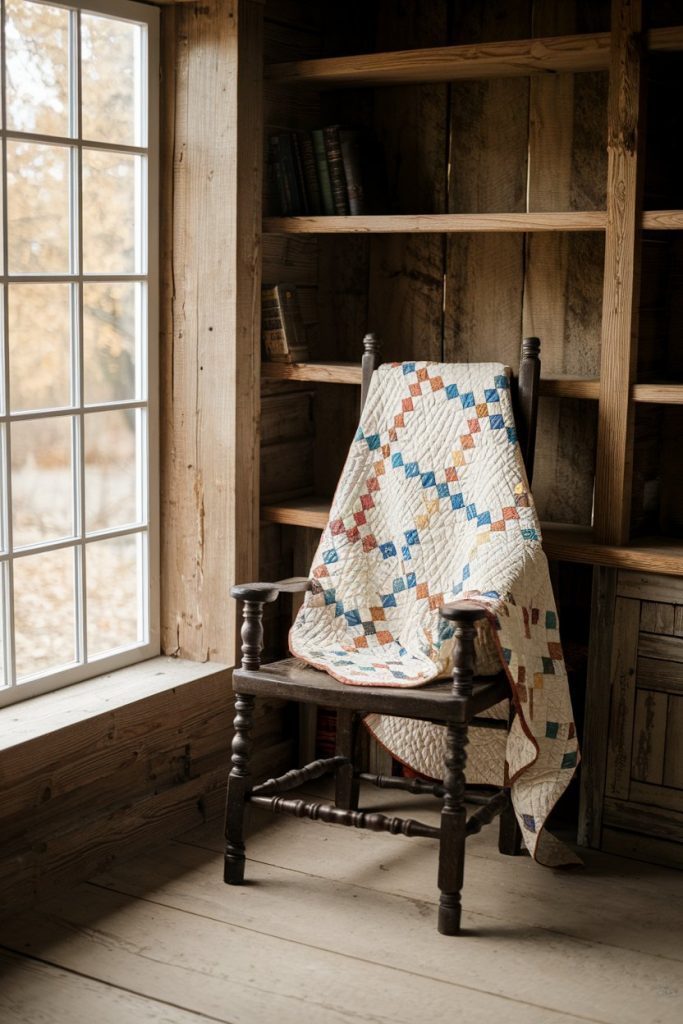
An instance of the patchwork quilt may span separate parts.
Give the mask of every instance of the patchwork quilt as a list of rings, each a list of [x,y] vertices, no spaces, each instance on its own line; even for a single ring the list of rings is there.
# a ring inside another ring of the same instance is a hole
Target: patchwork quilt
[[[352,443],[311,572],[313,585],[290,632],[291,653],[349,685],[415,687],[451,673],[454,626],[438,615],[441,604],[465,597],[484,608],[488,617],[479,624],[475,644],[477,675],[489,675],[505,669],[517,713],[507,739],[505,772],[512,785],[512,799],[527,848],[539,862],[550,865],[576,862],[576,858],[544,829],[546,818],[573,775],[579,756],[555,607],[536,511],[530,494],[513,420],[508,369],[499,364],[449,364],[411,362],[383,365],[375,372],[356,436]],[[371,715],[367,723],[380,741],[402,762],[431,777],[441,778],[445,730],[440,725]],[[500,744],[500,732],[481,729],[472,746],[484,764],[486,743]],[[506,716],[507,706],[491,711]]]

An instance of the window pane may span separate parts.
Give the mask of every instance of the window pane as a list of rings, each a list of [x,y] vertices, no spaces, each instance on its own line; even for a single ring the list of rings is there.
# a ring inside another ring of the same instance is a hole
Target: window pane
[[[7,551],[7,534],[5,520],[5,510],[6,490],[5,475],[6,457],[5,434],[5,428],[4,424],[0,424],[0,549],[3,553]]]
[[[141,497],[138,486],[139,472],[137,458],[137,438],[140,413],[136,410],[122,410],[99,413],[88,413],[85,417],[85,523],[87,532],[118,527],[141,522]]]
[[[9,285],[9,305],[8,312],[10,363],[10,400],[12,411],[67,406],[71,402],[70,334],[71,330],[70,286],[65,284],[22,284]]]
[[[142,158],[103,151],[84,149],[82,157],[83,180],[83,265],[85,273],[115,274],[120,273],[135,273],[140,270],[139,235],[139,212],[137,198],[137,186]]]
[[[142,318],[140,310],[143,285],[135,283],[85,284],[83,288],[84,346],[84,395],[86,404],[126,400],[142,397],[136,382],[136,337],[140,336]]]
[[[7,563],[0,563],[0,687],[4,687],[7,683],[7,676],[5,670],[5,623],[6,595]]]
[[[142,537],[135,535],[88,543],[86,547],[87,615],[88,656],[92,657],[119,647],[132,645],[142,640],[142,624],[140,620],[141,560]]]
[[[56,540],[73,536],[72,417],[59,417],[16,422],[11,425],[12,498],[13,511],[13,543],[15,547]]]
[[[9,273],[47,273],[69,272],[69,149],[65,147],[19,142],[7,140],[8,221]]]
[[[74,549],[68,548],[56,551],[17,558],[14,563],[14,605],[16,664],[18,678],[59,668],[76,660],[75,629],[75,594]]]
[[[6,0],[6,63],[7,123],[9,128],[20,131],[63,136],[69,135],[69,87],[68,54],[69,14],[66,10],[24,0]]]
[[[140,55],[143,29],[139,26],[109,18],[83,13],[81,20],[82,74],[82,133],[84,139],[132,145],[145,145],[141,137],[142,107]]]

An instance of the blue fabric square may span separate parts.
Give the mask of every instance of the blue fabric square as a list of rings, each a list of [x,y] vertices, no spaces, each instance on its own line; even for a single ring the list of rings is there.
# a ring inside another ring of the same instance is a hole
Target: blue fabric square
[[[492,429],[503,429],[505,425],[504,422],[503,416],[499,414],[494,414],[489,417],[489,422]]]
[[[423,488],[432,487],[436,485],[436,481],[434,472],[428,472],[421,475],[423,476],[421,478]]]
[[[344,616],[349,626],[355,626],[360,625],[361,621],[361,617],[359,611],[355,609],[344,613]]]
[[[505,390],[509,389],[509,380],[507,375],[496,375],[494,378],[494,383],[497,388]]]
[[[377,450],[380,446],[380,435],[374,434],[369,436],[365,439],[368,446],[369,450]]]
[[[517,435],[516,431],[514,427],[508,427],[507,430],[508,441],[512,444],[516,443],[517,439]]]
[[[499,402],[500,398],[498,391],[495,389],[485,389],[484,394],[486,403]]]
[[[540,540],[537,530],[530,528],[520,530],[521,534],[524,539],[531,540]]]
[[[335,605],[335,616],[338,617],[344,614],[344,607],[343,602],[337,601]]]
[[[379,545],[380,551],[384,559],[395,556],[397,554],[395,545],[391,541]]]
[[[436,485],[437,496],[441,499],[449,497],[449,488],[447,483],[440,483]]]
[[[412,560],[412,556],[410,550],[410,548],[406,545],[401,546],[401,552],[404,560]]]
[[[555,722],[548,721],[546,724],[546,729],[545,734],[546,738],[557,738],[559,727],[559,723]]]
[[[466,506],[467,519],[471,520],[477,517],[476,504],[472,503]]]
[[[334,589],[324,591],[324,600],[326,605],[335,603],[336,599],[336,593]]]
[[[463,571],[463,580],[468,580],[470,576],[471,572],[469,563],[468,563],[464,566]]]
[[[522,816],[525,827],[530,831],[534,833],[536,832],[536,825],[535,820],[533,816],[527,814],[523,814]]]
[[[463,408],[474,407],[475,405],[475,398],[473,392],[465,392],[461,397],[462,404]]]
[[[446,385],[445,391],[447,398],[450,400],[458,397],[458,390],[457,385],[453,384]]]
[[[403,456],[399,453],[392,454],[391,463],[393,468],[397,468],[403,466]]]
[[[393,593],[399,593],[405,590],[406,585],[404,579],[399,577],[393,580]]]
[[[463,497],[461,493],[451,495],[450,501],[452,509],[462,509],[464,506],[464,501]]]
[[[561,765],[562,769],[574,768],[577,763],[577,755],[576,751],[571,751],[564,754]]]
[[[545,618],[545,624],[547,629],[556,629],[557,625],[557,618],[555,612],[551,611],[547,611]]]
[[[509,664],[511,659],[512,653],[511,649],[503,648],[502,651],[503,657],[506,663]]]
[[[551,674],[555,674],[555,670],[553,660],[550,658],[543,657],[542,659],[543,673],[551,675]]]
[[[402,364],[402,371],[404,375],[408,374],[415,371],[415,362],[407,362]]]
[[[491,517],[489,512],[485,512],[478,515],[477,518],[477,526],[490,525],[491,523]]]
[[[381,595],[382,606],[386,608],[389,607],[396,607],[396,599],[393,594]]]
[[[404,469],[406,477],[410,478],[415,477],[420,475],[419,467],[416,462],[413,462],[405,464]]]
[[[354,437],[354,440],[357,441],[363,440],[364,436],[363,429],[359,426]]]
[[[413,572],[411,572],[406,575],[406,580],[408,588],[412,588],[416,587],[416,574]]]
[[[338,561],[338,555],[337,551],[333,548],[323,552],[323,560],[325,564],[330,564]]]
[[[411,545],[419,544],[420,543],[418,531],[416,530],[410,530],[405,532],[405,537],[408,544]]]

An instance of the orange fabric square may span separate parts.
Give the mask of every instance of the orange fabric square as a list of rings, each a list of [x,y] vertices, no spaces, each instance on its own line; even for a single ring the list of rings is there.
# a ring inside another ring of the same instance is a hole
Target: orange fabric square
[[[543,673],[534,673],[534,688],[542,689],[544,685],[544,677]]]
[[[429,595],[428,587],[426,583],[419,583],[416,588],[416,595],[418,599],[423,599],[428,597]]]
[[[411,396],[416,397],[421,395],[421,385],[418,383],[414,383],[409,386],[409,389]]]
[[[386,616],[383,607],[370,607],[371,617],[373,621],[384,621]]]
[[[414,406],[411,398],[406,398],[402,400],[402,407],[404,412],[409,411],[413,411]]]
[[[443,388],[444,386],[442,378],[439,376],[430,379],[430,383],[433,391],[437,391]]]
[[[357,648],[368,648],[368,643],[366,636],[359,636],[354,639],[354,643]]]
[[[377,547],[377,542],[373,535],[368,535],[363,537],[362,544],[363,550],[367,552]]]
[[[405,424],[403,414],[394,417],[394,421],[395,427],[399,428],[403,428]]]
[[[385,471],[385,466],[383,461],[378,461],[373,466],[375,473],[379,476],[384,475]]]
[[[457,467],[461,467],[465,465],[465,459],[463,451],[454,451],[452,454],[453,464]]]
[[[504,520],[515,520],[519,519],[519,515],[514,507],[503,507],[502,511]]]
[[[429,605],[431,610],[435,610],[439,608],[444,602],[443,593],[430,596],[429,601]]]
[[[562,660],[562,649],[560,644],[555,642],[549,642],[548,645],[548,649],[550,656],[553,660]]]
[[[469,419],[468,422],[468,426],[471,433],[481,432],[481,428],[480,423],[478,419]]]
[[[385,645],[391,643],[393,640],[392,634],[387,631],[378,631],[376,634],[376,638],[380,644]]]
[[[497,532],[505,531],[506,528],[504,520],[499,520],[492,523],[491,528],[492,531]]]
[[[462,447],[465,449],[470,449],[474,447],[474,443],[473,439],[471,435],[467,434],[468,435],[462,435],[460,439]]]
[[[445,471],[446,482],[458,482],[458,477],[457,470],[453,467],[447,467]]]
[[[425,381],[428,377],[428,373],[427,369],[423,367],[417,370],[416,374],[418,381]]]
[[[486,403],[482,403],[475,406],[476,412],[478,417],[483,418],[487,417],[489,415],[488,406]]]

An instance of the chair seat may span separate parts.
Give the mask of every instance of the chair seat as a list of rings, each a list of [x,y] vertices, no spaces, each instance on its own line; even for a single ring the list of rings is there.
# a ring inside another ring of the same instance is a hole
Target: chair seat
[[[342,683],[325,673],[296,658],[289,658],[264,665],[256,671],[236,669],[233,675],[233,688],[235,692],[318,704],[330,707],[423,719],[465,721],[510,697],[509,682],[502,671],[496,676],[475,678],[472,697],[467,701],[453,695],[451,679],[441,680],[415,688],[354,686]]]

